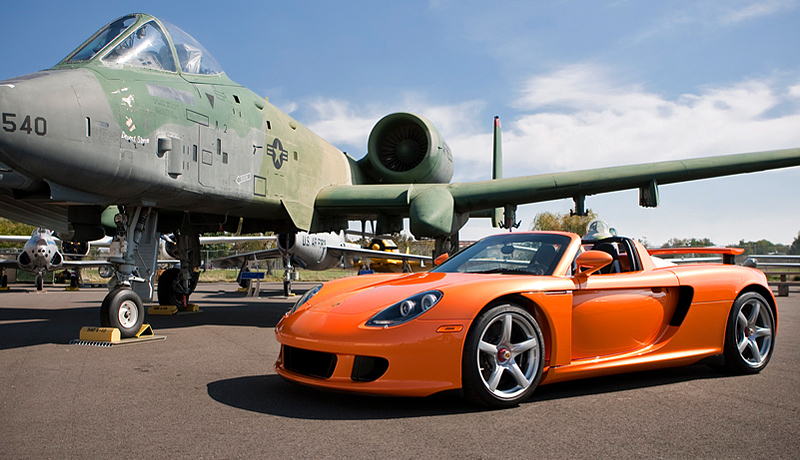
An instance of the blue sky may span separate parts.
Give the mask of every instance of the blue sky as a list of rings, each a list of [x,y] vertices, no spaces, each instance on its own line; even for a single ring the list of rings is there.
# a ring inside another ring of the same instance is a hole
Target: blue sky
[[[800,41],[800,0],[657,1],[567,1],[443,0],[388,2],[378,1],[198,2],[15,2],[4,6],[4,25],[0,30],[0,80],[51,67],[95,31],[113,19],[129,12],[148,12],[182,27],[213,53],[231,78],[260,94],[357,159],[364,155],[370,129],[383,115],[396,111],[416,111],[433,121],[453,149],[456,160],[456,182],[489,179],[492,117],[499,114],[503,123],[505,177],[732,153],[800,147],[800,63],[795,47]],[[624,234],[658,245],[670,238],[708,238],[720,245],[764,238],[789,245],[800,230],[800,167],[784,170],[660,187],[661,207],[654,209],[639,209],[637,190],[587,197],[587,205]],[[566,212],[573,206],[570,199],[520,207],[521,226],[527,229],[538,211]],[[462,239],[473,239],[494,232],[485,221],[472,221],[462,232]]]

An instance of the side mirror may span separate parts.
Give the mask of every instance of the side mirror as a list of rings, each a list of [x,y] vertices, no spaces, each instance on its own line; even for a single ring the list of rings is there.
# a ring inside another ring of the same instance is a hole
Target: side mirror
[[[589,250],[579,255],[576,259],[576,264],[579,271],[578,276],[587,277],[592,274],[613,262],[613,259],[611,255],[603,251],[593,250]]]
[[[434,266],[438,266],[450,258],[448,253],[444,253],[435,258],[434,262]]]

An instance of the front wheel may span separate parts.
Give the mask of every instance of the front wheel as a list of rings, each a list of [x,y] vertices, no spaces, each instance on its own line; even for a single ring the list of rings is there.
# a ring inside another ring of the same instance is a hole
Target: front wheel
[[[540,381],[544,362],[544,343],[539,325],[529,313],[519,306],[512,304],[500,304],[490,308],[479,315],[468,333],[462,360],[462,382],[465,396],[476,404],[501,408],[514,406],[529,397]]]
[[[100,321],[102,326],[117,328],[120,330],[120,337],[125,338],[134,337],[140,330],[144,320],[144,309],[143,304],[139,296],[133,291],[129,289],[117,289],[107,294],[102,303],[100,314]]]
[[[724,352],[725,364],[728,369],[738,373],[751,374],[760,372],[768,363],[774,350],[775,324],[774,316],[771,307],[763,296],[755,292],[749,292],[741,295],[735,300],[728,317],[725,337]]]

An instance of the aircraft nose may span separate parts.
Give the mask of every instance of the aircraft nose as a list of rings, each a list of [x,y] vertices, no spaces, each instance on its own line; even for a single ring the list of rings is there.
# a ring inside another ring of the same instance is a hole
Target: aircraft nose
[[[66,158],[83,131],[80,106],[74,88],[78,76],[75,71],[65,70],[63,71],[44,71],[3,81],[0,81],[0,162],[4,163],[17,173],[36,179],[45,177],[46,171],[63,166]]]

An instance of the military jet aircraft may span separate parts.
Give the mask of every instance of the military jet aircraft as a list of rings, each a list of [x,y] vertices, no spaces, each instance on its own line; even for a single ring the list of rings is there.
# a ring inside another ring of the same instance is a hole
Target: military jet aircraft
[[[101,213],[109,205],[118,205],[110,261],[115,267],[114,283],[101,308],[101,324],[118,327],[124,337],[137,333],[143,318],[142,298],[151,299],[159,234],[175,232],[182,266],[174,289],[187,297],[193,290],[193,271],[201,263],[198,234],[240,228],[245,234],[269,230],[281,233],[341,231],[352,220],[377,220],[377,234],[400,232],[407,217],[413,236],[436,238],[435,255],[457,249],[457,232],[473,213],[490,213],[502,207],[510,224],[515,205],[573,197],[577,212],[582,212],[586,195],[626,189],[639,189],[641,206],[655,206],[658,202],[657,185],[800,165],[800,149],[744,154],[463,183],[451,183],[454,161],[450,148],[430,121],[419,115],[398,112],[379,120],[369,135],[367,156],[356,161],[259,96],[229,79],[211,54],[187,33],[169,23],[145,14],[130,14],[110,22],[51,69],[0,81],[0,216],[53,229],[80,242],[102,237]]]
[[[296,265],[311,270],[326,270],[347,263],[347,256],[356,256],[373,259],[398,261],[407,268],[410,261],[414,261],[418,265],[432,262],[432,257],[413,254],[404,254],[385,250],[364,248],[346,241],[344,232],[334,233],[311,234],[304,232],[299,232],[295,234],[283,234],[278,239],[278,248],[258,251],[224,257],[210,261],[213,268],[233,268],[238,267],[245,270],[249,263],[261,260],[278,259],[284,260],[284,267],[288,274],[284,278],[284,294],[288,296],[291,292],[291,273]]]
[[[25,242],[22,250],[15,259],[0,259],[0,286],[7,287],[7,276],[5,272],[5,268],[17,268],[34,273],[35,277],[35,286],[37,291],[43,290],[43,277],[45,273],[68,267],[80,268],[85,267],[111,267],[107,261],[99,260],[66,260],[64,253],[83,256],[88,253],[89,245],[71,245],[67,242],[66,249],[62,252],[52,231],[41,228],[36,228],[29,237],[0,236],[0,242]]]

